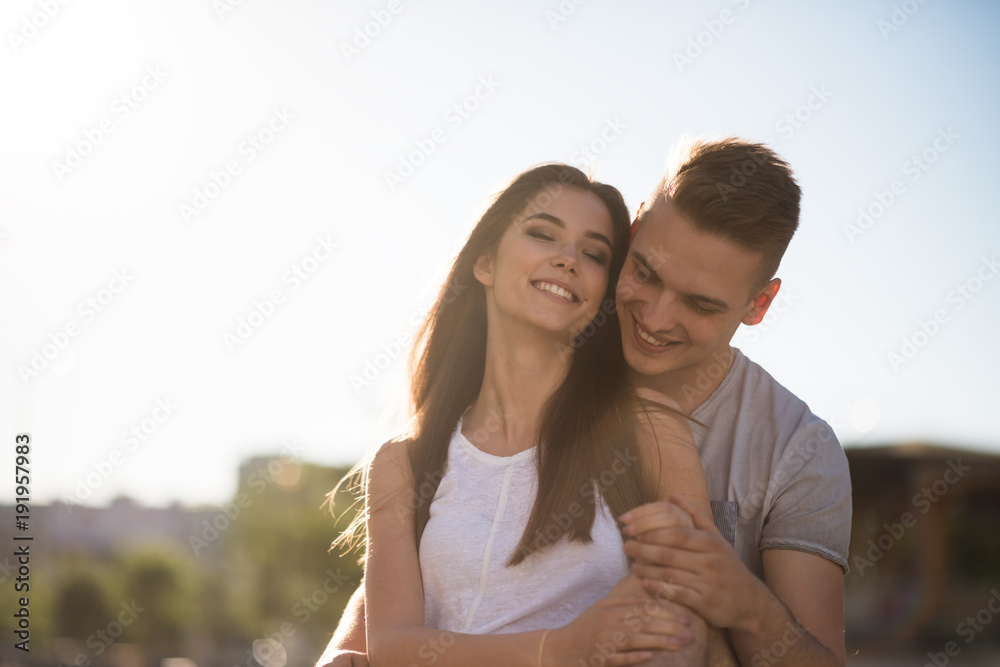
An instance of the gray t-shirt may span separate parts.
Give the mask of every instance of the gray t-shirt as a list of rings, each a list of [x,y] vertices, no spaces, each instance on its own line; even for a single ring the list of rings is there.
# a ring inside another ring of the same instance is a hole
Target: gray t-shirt
[[[806,404],[778,383],[764,369],[737,350],[735,360],[721,384],[690,416],[708,426],[691,425],[703,464],[716,526],[734,547],[744,564],[762,580],[763,574],[761,551],[768,549],[792,549],[817,554],[841,566],[846,574],[852,511],[850,477],[846,456],[831,427],[811,412]]]

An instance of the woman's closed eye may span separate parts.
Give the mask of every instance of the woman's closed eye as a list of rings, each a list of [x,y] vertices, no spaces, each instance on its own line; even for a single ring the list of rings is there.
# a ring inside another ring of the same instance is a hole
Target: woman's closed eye
[[[549,232],[545,230],[539,229],[530,229],[525,233],[531,237],[543,240],[550,241],[554,240],[553,236]]]
[[[554,241],[556,237],[547,230],[538,228],[527,229],[525,233],[529,236],[533,238],[545,241]],[[608,262],[606,254],[599,250],[586,250],[583,254],[600,266],[605,266]]]

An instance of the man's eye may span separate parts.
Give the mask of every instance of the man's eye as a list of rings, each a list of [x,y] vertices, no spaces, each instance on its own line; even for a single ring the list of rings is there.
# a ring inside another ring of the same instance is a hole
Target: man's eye
[[[706,315],[713,314],[716,312],[718,312],[713,309],[703,306],[697,302],[691,302],[691,308],[697,313]]]
[[[636,264],[634,273],[636,278],[641,281],[647,281],[650,277],[650,273],[645,267],[640,264]]]

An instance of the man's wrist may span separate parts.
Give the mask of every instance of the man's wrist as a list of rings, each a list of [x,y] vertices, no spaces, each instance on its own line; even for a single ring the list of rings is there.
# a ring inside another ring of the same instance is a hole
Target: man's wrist
[[[744,608],[745,612],[729,629],[732,636],[742,635],[754,638],[764,638],[768,633],[768,628],[773,625],[781,626],[787,621],[792,620],[787,609],[770,590],[766,585],[747,570],[747,575],[753,578],[756,591],[753,595],[748,596],[749,602]]]

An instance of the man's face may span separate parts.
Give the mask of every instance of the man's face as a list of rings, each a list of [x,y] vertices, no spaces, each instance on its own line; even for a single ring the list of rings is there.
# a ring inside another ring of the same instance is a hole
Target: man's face
[[[616,301],[620,319],[625,358],[632,369],[645,376],[686,370],[693,373],[718,359],[728,361],[729,343],[740,323],[755,324],[762,319],[779,283],[777,278],[760,291],[752,293],[753,283],[762,259],[761,254],[744,249],[725,239],[697,230],[668,200],[660,196],[650,209],[640,211],[640,223],[618,282]]]

